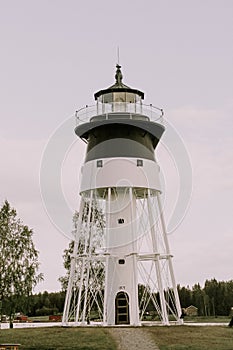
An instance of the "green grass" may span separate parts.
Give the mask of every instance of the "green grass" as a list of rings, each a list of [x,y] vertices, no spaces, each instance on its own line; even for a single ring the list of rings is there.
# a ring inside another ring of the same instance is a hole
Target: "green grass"
[[[108,332],[108,328],[94,327],[83,327],[71,328],[54,327],[52,328],[42,328],[12,329],[0,331],[0,342],[10,343],[11,342],[21,344],[20,350],[83,350],[116,350],[117,348],[115,343]],[[153,327],[143,327],[142,329],[151,336],[155,343],[159,346],[160,350],[233,350],[233,329],[228,327],[218,326],[159,326]]]
[[[155,343],[159,346],[160,350],[227,350],[233,350],[233,329],[228,327],[218,326],[171,326],[169,327],[149,327],[145,330],[150,333],[153,338]]]
[[[49,322],[49,316],[32,316],[34,317],[29,317],[29,320],[33,322]]]
[[[70,350],[116,350],[116,345],[108,333],[106,328],[70,328],[55,327],[51,328],[38,328],[14,329],[4,330],[0,331],[0,343],[21,343],[20,350],[59,350],[63,349]]]
[[[230,319],[229,317],[225,316],[192,316],[194,317],[189,316],[185,316],[184,321],[185,322],[205,323],[229,323]]]

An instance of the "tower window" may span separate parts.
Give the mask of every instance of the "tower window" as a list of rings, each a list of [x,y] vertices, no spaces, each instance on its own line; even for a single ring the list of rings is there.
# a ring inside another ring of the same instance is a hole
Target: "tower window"
[[[123,259],[119,259],[118,262],[120,264],[125,264],[125,260]]]
[[[137,166],[143,166],[143,160],[141,159],[137,159]]]
[[[101,160],[97,160],[97,167],[103,167],[103,161]]]
[[[124,219],[123,218],[119,218],[121,219],[118,219],[118,224],[123,224],[124,223]]]

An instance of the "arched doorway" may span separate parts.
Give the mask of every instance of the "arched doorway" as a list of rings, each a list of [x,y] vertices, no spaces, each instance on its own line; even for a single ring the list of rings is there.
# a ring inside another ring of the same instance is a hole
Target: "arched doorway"
[[[128,324],[130,323],[129,310],[129,298],[127,294],[128,293],[122,292],[118,292],[115,299],[115,324]]]

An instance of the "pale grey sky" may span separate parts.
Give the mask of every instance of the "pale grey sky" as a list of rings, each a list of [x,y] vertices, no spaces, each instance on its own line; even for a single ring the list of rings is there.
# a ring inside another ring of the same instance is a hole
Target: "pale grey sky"
[[[145,92],[145,103],[151,103],[164,109],[166,117],[181,135],[191,160],[193,172],[193,186],[192,197],[188,212],[180,226],[169,236],[177,283],[185,285],[197,282],[203,283],[205,279],[214,277],[220,280],[232,279],[232,252],[233,240],[232,229],[233,165],[232,153],[233,71],[233,47],[232,43],[233,23],[233,0],[160,0],[128,1],[30,0],[0,0],[0,41],[1,45],[0,112],[1,119],[0,138],[1,169],[0,174],[0,202],[7,198],[24,222],[35,230],[34,240],[40,253],[41,270],[45,275],[45,280],[36,290],[58,291],[61,287],[57,280],[64,272],[62,265],[62,254],[69,241],[50,221],[44,209],[40,195],[39,174],[43,152],[56,129],[80,107],[93,103],[93,93],[114,83],[117,46],[120,46],[120,58],[125,84]],[[79,171],[84,155],[84,146],[78,139],[67,154],[61,170],[63,192],[72,211],[78,208]],[[178,183],[175,177],[175,167],[162,143],[158,150],[158,158],[166,178],[167,222],[175,204]],[[70,139],[76,141],[72,127]]]

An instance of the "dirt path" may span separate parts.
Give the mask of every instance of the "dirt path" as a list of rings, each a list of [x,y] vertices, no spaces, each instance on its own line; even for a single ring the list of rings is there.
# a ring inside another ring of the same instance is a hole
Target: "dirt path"
[[[145,329],[137,327],[127,328],[120,327],[118,328],[108,328],[108,331],[113,338],[116,342],[119,350],[159,350],[158,346],[154,343],[150,335]]]

